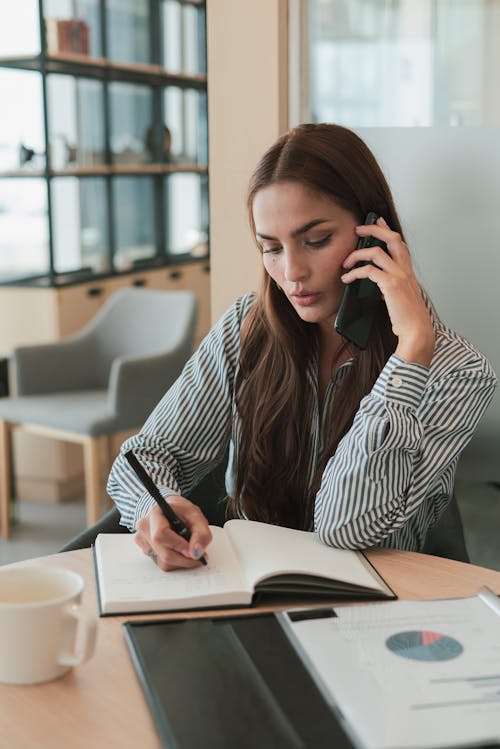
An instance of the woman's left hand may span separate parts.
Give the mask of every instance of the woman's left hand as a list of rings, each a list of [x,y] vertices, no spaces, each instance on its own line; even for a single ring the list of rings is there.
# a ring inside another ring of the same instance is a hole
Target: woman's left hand
[[[348,255],[343,264],[346,271],[342,278],[343,283],[350,283],[356,279],[368,278],[377,284],[384,298],[391,321],[394,334],[399,338],[395,354],[407,361],[429,366],[435,346],[435,334],[431,318],[424,301],[419,284],[414,273],[408,249],[400,234],[390,229],[384,219],[380,217],[374,225],[366,225],[355,227],[359,237],[372,236],[387,243],[388,253],[378,246],[354,251]],[[370,263],[356,268],[354,266],[361,261],[371,261]]]

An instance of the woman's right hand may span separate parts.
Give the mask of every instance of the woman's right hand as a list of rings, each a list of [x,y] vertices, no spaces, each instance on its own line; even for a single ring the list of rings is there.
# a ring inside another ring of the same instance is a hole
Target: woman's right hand
[[[154,505],[146,516],[137,522],[136,528],[135,541],[145,553],[152,558],[160,569],[167,571],[182,568],[192,568],[200,565],[199,560],[212,538],[208,523],[200,509],[194,504],[182,496],[169,496],[167,501],[178,516],[192,532],[189,542],[181,536],[173,531],[158,505]]]

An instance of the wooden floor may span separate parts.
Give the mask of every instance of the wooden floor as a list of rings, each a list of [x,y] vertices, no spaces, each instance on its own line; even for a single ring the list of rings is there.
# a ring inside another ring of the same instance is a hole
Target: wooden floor
[[[85,527],[85,506],[82,500],[57,504],[50,504],[42,502],[18,502],[18,520],[13,525],[11,538],[7,540],[0,540],[0,565],[29,558],[59,551],[63,545]],[[500,490],[490,485],[473,482],[458,481],[456,487],[456,492],[464,523],[466,539],[471,561],[476,564],[500,570]]]

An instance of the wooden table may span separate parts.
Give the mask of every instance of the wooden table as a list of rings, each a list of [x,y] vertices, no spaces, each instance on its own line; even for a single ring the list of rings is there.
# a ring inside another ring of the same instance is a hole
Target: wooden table
[[[99,620],[96,652],[92,660],[55,681],[43,685],[17,686],[0,685],[0,747],[19,749],[109,749],[128,747],[144,749],[160,749],[160,743],[146,703],[134,671],[121,631],[121,624],[125,619],[154,618],[153,616],[107,617]],[[428,599],[472,595],[483,585],[488,585],[495,593],[500,594],[500,572],[421,554],[388,550],[374,550],[366,554],[376,568],[401,599]],[[38,563],[49,566],[61,566],[78,572],[86,581],[83,603],[89,611],[97,612],[92,556],[90,550],[81,550],[44,557],[13,565]],[[239,608],[237,612],[219,611],[215,615],[243,612]],[[159,617],[174,619],[177,615],[164,615]],[[190,616],[201,616],[194,611]]]

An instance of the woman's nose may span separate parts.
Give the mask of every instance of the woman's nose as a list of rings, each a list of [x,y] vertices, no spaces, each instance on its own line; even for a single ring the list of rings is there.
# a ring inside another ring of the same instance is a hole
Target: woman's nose
[[[308,276],[308,268],[307,263],[300,253],[293,251],[285,251],[285,261],[284,272],[285,280],[289,282],[297,282]]]

